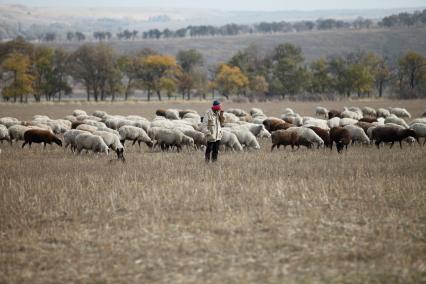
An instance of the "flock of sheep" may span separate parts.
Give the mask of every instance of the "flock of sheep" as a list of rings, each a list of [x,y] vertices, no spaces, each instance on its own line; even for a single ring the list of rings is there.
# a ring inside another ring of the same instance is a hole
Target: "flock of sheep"
[[[280,118],[266,116],[260,108],[253,108],[248,112],[238,108],[229,109],[224,113],[225,121],[221,146],[223,150],[240,151],[260,148],[259,139],[271,138],[272,144],[271,150],[282,145],[294,147],[331,147],[336,146],[338,152],[354,143],[370,144],[374,142],[379,147],[382,142],[389,143],[399,142],[401,148],[403,141],[410,143],[419,142],[419,138],[424,137],[426,142],[426,110],[420,118],[411,119],[411,113],[402,108],[374,109],[370,107],[345,107],[343,111],[329,110],[323,107],[315,107],[315,117],[300,115],[289,108],[285,109]],[[144,143],[150,148],[168,151],[175,149],[179,151],[184,147],[196,150],[202,149],[206,144],[206,125],[201,116],[194,110],[158,109],[152,121],[137,115],[111,115],[103,111],[96,111],[89,116],[84,110],[77,110],[61,119],[52,119],[44,115],[35,115],[31,121],[23,121],[10,117],[0,117],[0,141],[6,140],[11,143],[23,140],[22,148],[33,143],[57,144],[79,154],[82,150],[108,154],[111,150],[115,152],[118,159],[125,161],[125,142]],[[410,119],[409,123],[404,119]]]

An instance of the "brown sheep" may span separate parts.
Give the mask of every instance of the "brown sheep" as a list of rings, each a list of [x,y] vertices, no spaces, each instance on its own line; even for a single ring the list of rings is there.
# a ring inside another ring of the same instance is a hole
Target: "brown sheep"
[[[296,143],[298,139],[298,136],[296,132],[290,132],[283,130],[278,130],[274,132],[273,132],[271,136],[272,143],[271,152],[276,146],[278,150],[282,144],[285,148],[288,144],[292,146],[292,149]]]
[[[336,143],[336,146],[338,153],[341,153],[344,147],[347,149],[348,144],[350,144],[351,140],[351,136],[349,131],[345,128],[341,127],[335,127],[330,130],[330,150],[332,150],[333,144],[333,142]]]
[[[310,149],[312,148],[313,144],[312,142],[301,136],[297,136],[297,139],[294,145],[296,145],[298,148],[299,150],[300,146],[304,146]],[[292,148],[293,150],[293,146],[292,144]]]
[[[22,149],[28,143],[30,148],[32,143],[44,143],[44,148],[46,148],[46,144],[50,144],[53,142],[62,147],[62,141],[52,133],[50,131],[38,129],[30,129],[24,132],[24,141],[25,141],[22,145]]]
[[[369,130],[367,129],[373,126],[373,124],[372,123],[361,121],[359,121],[359,122],[355,124],[357,126],[363,129],[366,135],[368,136],[367,130]]]
[[[372,136],[375,141],[377,148],[380,148],[380,144],[383,142],[391,142],[391,144],[390,148],[392,148],[395,142],[398,141],[400,145],[401,150],[402,148],[402,140],[403,140],[410,136],[415,138],[420,145],[419,139],[417,136],[415,131],[411,129],[400,129],[392,127],[378,127],[372,130]]]
[[[330,143],[330,136],[329,131],[326,130],[319,127],[311,126],[312,127],[308,127],[313,130],[324,142],[325,147],[329,147]],[[320,145],[318,143],[318,149]]]
[[[84,122],[80,121],[74,121],[76,122],[72,122],[71,129],[76,129],[79,125],[86,124]]]
[[[370,123],[377,122],[377,119],[373,117],[370,117],[366,116],[368,117],[364,117],[358,120],[361,122],[365,122]]]
[[[263,122],[263,124],[267,130],[271,133],[278,130],[285,130],[289,128],[295,126],[280,119],[276,118],[268,118],[270,119],[265,119]]]
[[[158,109],[157,111],[156,109],[156,114],[157,116],[161,116],[166,117],[166,110],[162,109]]]
[[[341,113],[340,111],[334,110],[330,110],[328,113],[328,118],[331,119],[331,118],[336,117],[342,118]]]

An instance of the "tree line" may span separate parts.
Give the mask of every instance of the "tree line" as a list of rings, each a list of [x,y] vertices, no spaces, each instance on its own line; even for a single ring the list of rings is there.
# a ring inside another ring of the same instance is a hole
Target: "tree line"
[[[75,88],[84,88],[88,100],[100,101],[121,99],[128,100],[137,90],[143,92],[148,102],[154,95],[159,100],[179,97],[189,100],[194,97],[205,98],[209,95],[218,95],[228,98],[237,96],[260,100],[278,97],[282,98],[308,95],[313,99],[320,99],[329,95],[345,97],[352,96],[376,96],[381,97],[386,93],[392,93],[404,98],[422,97],[426,92],[426,59],[423,55],[413,52],[408,52],[400,57],[396,63],[391,63],[388,59],[371,52],[363,52],[349,53],[343,56],[335,56],[320,58],[309,63],[305,62],[301,49],[293,44],[286,43],[276,46],[273,51],[265,54],[254,45],[239,51],[228,62],[206,67],[202,53],[193,49],[181,51],[175,56],[161,54],[151,49],[143,49],[133,55],[117,55],[111,47],[103,43],[83,45],[74,52],[34,45],[21,38],[15,40],[0,44],[0,88],[3,101],[26,102],[31,97],[36,101],[61,100],[65,95],[70,96]]]
[[[152,29],[140,33],[139,31],[126,29],[113,35],[110,31],[96,31],[91,34],[84,34],[81,32],[67,32],[66,36],[66,40],[71,41],[82,41],[90,38],[101,41],[110,40],[114,38],[120,40],[133,40],[138,38],[147,39],[159,39],[195,37],[233,36],[247,34],[268,34],[279,33],[300,32],[318,30],[351,29],[367,29],[380,27],[387,28],[406,26],[418,26],[426,24],[426,9],[412,13],[402,13],[386,17],[378,22],[360,17],[352,21],[345,21],[333,19],[319,19],[315,21],[299,21],[292,23],[284,21],[278,22],[263,22],[251,25],[239,24],[227,24],[222,26],[202,25],[193,25],[182,28],[176,30],[172,30],[167,28],[162,30],[156,29]],[[54,41],[60,39],[60,36],[52,32],[40,35],[39,40],[46,41]]]

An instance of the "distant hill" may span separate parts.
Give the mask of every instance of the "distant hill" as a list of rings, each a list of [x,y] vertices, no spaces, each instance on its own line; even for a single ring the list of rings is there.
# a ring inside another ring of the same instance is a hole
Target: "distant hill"
[[[68,31],[77,31],[89,33],[96,31],[108,31],[114,33],[127,29],[132,29],[143,31],[155,28],[160,29],[176,29],[192,25],[222,25],[231,23],[242,24],[251,24],[266,21],[284,21],[291,22],[305,20],[315,20],[321,18],[331,18],[341,20],[351,20],[361,17],[372,19],[380,19],[386,16],[402,12],[410,12],[423,9],[424,7],[400,9],[347,10],[296,11],[224,11],[205,9],[159,8],[131,8],[127,7],[115,8],[53,7],[31,7],[22,5],[4,4],[0,3],[0,38],[15,37],[19,35],[31,35],[35,37],[39,33],[53,32],[64,34]]]
[[[319,31],[265,35],[250,35],[226,37],[214,37],[171,39],[125,41],[107,41],[118,53],[133,53],[144,48],[151,48],[161,53],[175,55],[178,51],[192,48],[201,52],[209,65],[227,61],[232,56],[239,50],[247,47],[252,44],[256,44],[264,52],[271,50],[280,43],[292,43],[301,47],[305,57],[308,62],[323,56],[336,55],[363,50],[375,52],[388,57],[394,63],[400,55],[410,50],[426,55],[426,26],[417,28],[377,29],[356,31],[352,30]],[[65,42],[61,43],[49,43],[48,46],[61,47],[71,51],[76,49],[82,44],[77,42]]]

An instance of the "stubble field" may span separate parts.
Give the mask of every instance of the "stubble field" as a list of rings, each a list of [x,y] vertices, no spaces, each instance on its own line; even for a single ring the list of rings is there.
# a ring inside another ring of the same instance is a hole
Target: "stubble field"
[[[0,145],[0,283],[302,283],[426,283],[426,148],[419,145],[377,149],[370,147],[354,146],[342,155],[322,149],[292,151],[288,149],[270,152],[271,141],[263,139],[260,152],[221,153],[217,164],[205,165],[202,152],[163,153],[151,152],[145,145],[141,148],[129,146],[126,150],[127,163],[109,162],[111,157],[88,155],[76,156],[58,147],[51,146],[44,150],[38,145],[22,150],[19,145]],[[14,116],[25,121],[38,113],[60,118],[78,108],[89,112],[99,109],[112,114],[137,114],[152,118],[156,108],[192,108],[201,112],[206,110],[210,102],[166,102],[162,103],[27,105],[0,104],[0,116]],[[314,106],[319,104],[331,108],[340,108],[344,105],[395,106],[404,106],[416,117],[426,108],[426,100],[412,101],[371,101],[310,103],[284,102],[245,104],[225,103],[225,107],[262,108],[267,115],[278,116],[285,107],[291,107],[304,115],[313,115]]]

